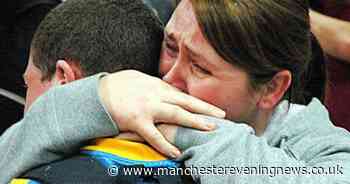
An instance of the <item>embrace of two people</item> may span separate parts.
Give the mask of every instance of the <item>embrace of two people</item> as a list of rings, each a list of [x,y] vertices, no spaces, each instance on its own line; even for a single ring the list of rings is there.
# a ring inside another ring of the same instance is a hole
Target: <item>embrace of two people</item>
[[[32,42],[29,63],[24,76],[27,86],[26,113],[23,119],[8,129],[0,138],[1,160],[0,183],[8,183],[14,178],[25,178],[44,183],[75,182],[163,183],[344,183],[350,182],[350,134],[343,129],[335,127],[329,119],[327,109],[315,98],[307,105],[302,105],[303,77],[312,56],[308,3],[303,0],[277,0],[247,1],[225,0],[219,1],[181,0],[164,30],[157,17],[140,0],[67,0],[49,13],[38,28]],[[213,166],[230,167],[300,167],[311,168],[316,167],[331,168],[340,164],[341,172],[329,175],[303,174],[282,174],[271,177],[267,174],[243,175],[192,175],[191,181],[181,177],[157,178],[129,178],[125,176],[113,177],[107,175],[107,167],[113,164],[123,167],[179,167],[180,162],[186,167],[209,167]]]

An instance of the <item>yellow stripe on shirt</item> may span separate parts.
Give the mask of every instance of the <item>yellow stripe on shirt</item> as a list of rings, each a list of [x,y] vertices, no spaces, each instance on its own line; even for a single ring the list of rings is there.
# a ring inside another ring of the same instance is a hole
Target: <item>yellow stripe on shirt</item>
[[[31,181],[32,180],[26,179],[14,179],[9,183],[12,184],[29,184]]]
[[[167,158],[162,155],[149,146],[148,145],[136,142],[129,141],[113,138],[102,138],[104,139],[99,139],[95,140],[93,145],[87,146],[82,148],[83,150],[98,151],[116,155],[125,158],[133,160],[146,161],[158,161],[167,160]]]

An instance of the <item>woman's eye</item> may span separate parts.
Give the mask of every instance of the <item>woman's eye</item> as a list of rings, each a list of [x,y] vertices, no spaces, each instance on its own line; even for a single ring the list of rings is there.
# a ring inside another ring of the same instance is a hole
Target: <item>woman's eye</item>
[[[199,65],[195,63],[192,64],[195,70],[203,74],[210,75],[211,75],[211,72],[205,69]]]
[[[178,52],[178,49],[172,45],[166,42],[165,45],[167,52],[171,57],[176,57]]]
[[[167,42],[166,43],[167,48],[168,48],[175,51],[176,49],[174,46]]]

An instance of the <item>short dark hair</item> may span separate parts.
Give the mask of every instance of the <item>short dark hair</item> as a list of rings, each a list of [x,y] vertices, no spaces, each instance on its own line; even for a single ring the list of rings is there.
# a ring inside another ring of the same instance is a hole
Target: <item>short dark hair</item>
[[[163,38],[163,28],[161,23],[154,13],[140,0],[68,0],[63,3],[54,9],[47,15],[38,28],[33,38],[31,48],[34,65],[40,69],[43,74],[42,80],[50,80],[55,72],[55,68],[57,60],[62,59],[77,62],[82,70],[84,77],[101,72],[113,72],[125,69],[135,69],[153,75],[157,74],[161,42]]]

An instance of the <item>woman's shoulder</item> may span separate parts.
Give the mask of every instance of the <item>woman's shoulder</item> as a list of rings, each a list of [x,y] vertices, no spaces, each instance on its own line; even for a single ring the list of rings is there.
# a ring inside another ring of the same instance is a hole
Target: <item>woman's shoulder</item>
[[[330,119],[329,114],[326,108],[318,99],[314,98],[308,105],[290,104],[286,101],[282,102],[277,106],[269,124],[265,131],[264,136],[273,144],[278,144],[282,138],[288,138],[289,140],[300,141],[308,139],[312,137],[327,137],[331,135],[338,135],[335,137],[344,136],[350,139],[350,134],[345,130],[334,125],[333,124]]]
[[[276,123],[276,121],[280,121],[280,123],[289,124],[289,123],[294,125],[293,126],[300,124],[302,126],[309,126],[309,124],[315,124],[312,122],[321,122],[319,123],[315,123],[319,125],[327,124],[331,123],[328,111],[326,107],[316,98],[313,98],[309,104],[305,105],[289,103],[286,101],[281,102],[276,108],[271,119],[271,123]]]

